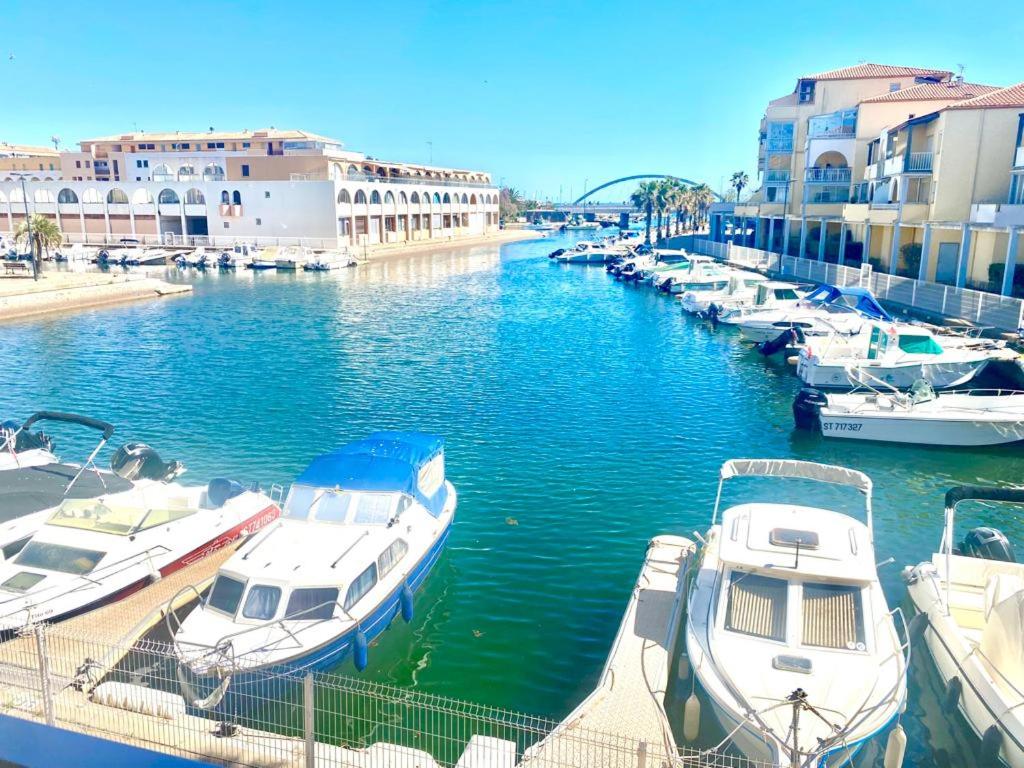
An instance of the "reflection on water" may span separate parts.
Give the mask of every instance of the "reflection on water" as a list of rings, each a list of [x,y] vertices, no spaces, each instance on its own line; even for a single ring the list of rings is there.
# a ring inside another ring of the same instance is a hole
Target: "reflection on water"
[[[728,458],[752,456],[788,457],[848,465],[868,473],[876,483],[875,524],[879,559],[897,558],[881,575],[892,606],[904,598],[898,569],[929,557],[940,536],[943,492],[952,484],[1018,482],[1021,455],[1015,450],[956,452],[830,441],[793,431],[790,406],[800,384],[786,364],[767,360],[737,343],[735,335],[680,316],[676,301],[609,279],[602,269],[551,264],[543,255],[569,241],[553,238],[536,242],[458,249],[394,258],[324,275],[166,271],[170,279],[194,282],[194,296],[0,325],[0,416],[21,418],[42,407],[83,412],[118,424],[118,440],[140,439],[189,466],[185,481],[204,482],[215,475],[286,483],[315,455],[378,428],[415,428],[441,432],[447,439],[449,473],[461,496],[448,550],[427,583],[412,624],[397,622],[370,651],[369,677],[423,690],[556,716],[567,713],[596,681],[651,536],[662,532],[689,535],[709,524],[719,465]],[[906,719],[916,765],[935,764],[923,740],[948,733],[914,697]],[[68,459],[83,459],[91,437],[58,432],[59,448]]]

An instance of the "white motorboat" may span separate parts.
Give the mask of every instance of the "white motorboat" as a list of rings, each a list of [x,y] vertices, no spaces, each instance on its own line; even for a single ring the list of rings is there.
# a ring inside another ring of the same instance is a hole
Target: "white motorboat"
[[[989,527],[974,528],[956,545],[955,514],[957,506],[965,501],[1024,503],[1024,488],[1005,489],[986,487],[956,487],[946,492],[944,529],[938,550],[930,560],[904,570],[911,601],[923,620],[914,619],[913,634],[921,631],[945,690],[945,699],[949,706],[955,706],[981,741],[976,766],[1008,765],[1012,768],[1024,768],[1024,564],[1016,563],[1012,547],[999,530]]]
[[[31,428],[41,421],[49,419],[53,415],[49,412],[38,412],[21,424],[11,420],[0,422],[0,471],[57,463],[57,459],[53,451],[53,446],[51,438],[41,431],[33,432]]]
[[[217,264],[220,269],[228,270],[242,268],[246,268],[260,255],[260,250],[254,246],[246,244],[237,244],[229,251],[224,251],[220,253],[217,260]]]
[[[581,241],[573,248],[565,251],[557,257],[558,262],[576,264],[602,264],[618,257],[626,256],[629,252],[628,248],[623,246],[603,244],[597,241]]]
[[[256,271],[276,270],[279,251],[280,249],[276,246],[271,246],[261,249],[253,249],[250,251],[252,255],[245,263],[245,268]]]
[[[75,243],[68,246],[61,246],[55,253],[55,262],[80,263],[90,263],[96,260],[99,248],[87,246],[81,243]]]
[[[333,250],[335,251],[324,251],[318,254],[311,256],[311,260],[306,262],[302,267],[304,271],[311,272],[324,272],[344,268],[353,267],[357,265],[357,261],[349,255],[348,251]]]
[[[223,676],[282,664],[305,669],[327,669],[351,654],[358,670],[365,668],[368,643],[385,630],[399,612],[407,622],[412,619],[414,595],[442,553],[456,508],[456,492],[445,476],[443,441],[436,436],[402,432],[380,432],[316,459],[296,480],[289,492],[281,521],[243,547],[222,566],[207,598],[178,626],[169,625],[179,659],[196,674]]]
[[[113,249],[105,249],[98,252],[97,263],[103,266],[116,265],[124,267],[166,265],[168,254],[165,250],[132,246]]]
[[[857,388],[848,393],[828,393],[814,388],[803,388],[792,403],[796,427],[820,432],[825,437],[953,447],[1002,445],[1024,440],[1024,391],[982,389],[936,393],[928,382],[918,380],[906,394],[879,381],[865,380],[862,371]],[[856,374],[851,373],[851,379],[857,382]]]
[[[780,766],[844,766],[864,743],[890,729],[906,699],[906,643],[898,636],[894,620],[900,609],[890,612],[878,580],[873,539],[870,479],[861,473],[840,467],[790,460],[732,460],[723,464],[711,527],[702,541],[699,569],[690,589],[686,630],[686,650],[694,684],[699,683],[727,737],[745,756]],[[865,522],[826,508],[774,499],[730,506],[718,519],[724,481],[733,478],[790,478],[831,484],[858,491],[864,498]],[[699,701],[695,692],[686,706],[685,732],[695,736],[699,721]]]
[[[886,323],[871,322],[867,328],[870,332],[851,336],[835,332],[826,339],[809,342],[800,352],[797,365],[797,375],[811,387],[848,389],[860,383],[859,370],[897,389],[907,389],[919,380],[924,380],[937,390],[964,385],[979,373],[994,359],[1016,357],[1016,353],[1006,349],[1004,341],[965,345],[956,340],[947,347],[943,343],[946,337],[938,337],[926,326],[890,322]]]
[[[289,246],[280,250],[275,261],[276,268],[280,271],[295,271],[304,269],[305,265],[315,259],[311,250],[305,247]]]
[[[757,297],[759,287],[768,281],[767,277],[759,273],[742,271],[731,275],[725,288],[718,291],[687,291],[680,296],[681,309],[684,313],[698,314],[707,312],[711,305],[726,307],[737,307],[753,303]]]
[[[199,560],[239,538],[251,534],[278,518],[280,510],[270,497],[219,477],[205,486],[189,487],[173,482],[138,483],[126,491],[106,494],[94,499],[65,499],[15,556],[0,564],[0,633],[41,621],[58,621],[124,597],[152,582]]]
[[[208,254],[205,247],[201,246],[186,254],[181,254],[175,258],[175,264],[181,268],[185,268],[204,269],[212,264],[212,256]]]
[[[718,262],[708,257],[700,256],[691,256],[687,264],[687,268],[677,272],[673,271],[668,278],[656,286],[660,291],[674,295],[682,294],[689,291],[698,292],[711,292],[723,290],[728,285],[730,277],[737,271],[722,265]]]
[[[793,306],[786,306],[754,313],[735,322],[744,337],[750,341],[760,343],[773,341],[786,331],[796,329],[803,336],[857,335],[866,329],[868,321],[872,319],[892,322],[892,318],[867,289],[822,284]]]
[[[663,284],[675,274],[682,274],[684,270],[689,269],[689,261],[683,261],[670,264],[657,263],[650,268],[643,270],[643,274],[640,277],[640,281],[655,286],[659,286]]]
[[[796,283],[768,280],[757,285],[753,300],[749,303],[733,301],[716,302],[718,322],[735,325],[760,313],[772,310],[786,310],[795,307],[808,292]]]

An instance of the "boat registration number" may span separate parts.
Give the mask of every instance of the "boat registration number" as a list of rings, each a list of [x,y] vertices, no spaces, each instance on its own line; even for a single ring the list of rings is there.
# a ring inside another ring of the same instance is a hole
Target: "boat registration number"
[[[833,422],[822,422],[822,428],[823,432],[836,431],[844,431],[853,432],[860,431],[863,425],[859,423]]]

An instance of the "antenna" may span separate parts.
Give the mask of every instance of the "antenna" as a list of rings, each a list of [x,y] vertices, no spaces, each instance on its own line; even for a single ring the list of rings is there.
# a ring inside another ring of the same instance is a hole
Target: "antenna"
[[[958,73],[956,79],[957,83],[963,83],[964,79],[965,66],[962,64],[957,64]]]

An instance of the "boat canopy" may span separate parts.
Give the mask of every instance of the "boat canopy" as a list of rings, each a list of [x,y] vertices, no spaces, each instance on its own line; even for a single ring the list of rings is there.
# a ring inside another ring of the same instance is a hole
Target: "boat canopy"
[[[346,445],[332,452],[316,458],[296,479],[296,484],[353,491],[405,493],[417,500],[435,517],[441,515],[447,499],[447,489],[444,472],[444,440],[439,436],[422,433],[397,432],[376,432],[364,439]]]
[[[766,476],[805,479],[850,486],[866,494],[871,494],[872,482],[868,476],[858,471],[838,466],[797,460],[767,459],[733,459],[724,463],[720,471],[721,480],[742,476]]]
[[[891,316],[878,302],[870,291],[864,288],[849,286],[838,286],[827,284],[821,284],[805,298],[809,302],[830,305],[844,305],[865,316],[876,319],[888,321],[894,321]]]

